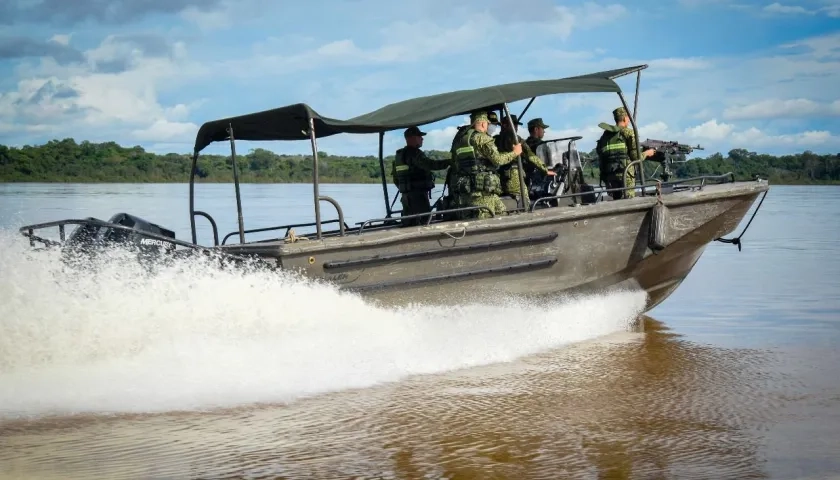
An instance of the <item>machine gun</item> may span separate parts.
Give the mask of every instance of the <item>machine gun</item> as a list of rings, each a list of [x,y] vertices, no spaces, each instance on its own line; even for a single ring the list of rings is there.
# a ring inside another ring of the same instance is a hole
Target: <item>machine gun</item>
[[[663,172],[661,176],[663,181],[667,182],[671,176],[671,172],[669,166],[674,163],[683,163],[687,162],[686,155],[690,154],[695,150],[703,150],[703,147],[698,145],[693,147],[685,144],[681,144],[676,141],[667,141],[647,139],[639,144],[643,151],[651,148],[656,151],[650,160],[659,162],[663,169]]]

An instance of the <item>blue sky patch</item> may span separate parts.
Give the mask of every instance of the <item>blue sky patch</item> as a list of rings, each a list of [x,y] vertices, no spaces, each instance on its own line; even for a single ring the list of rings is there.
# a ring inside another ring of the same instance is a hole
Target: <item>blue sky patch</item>
[[[707,147],[703,155],[738,148],[777,154],[810,150],[822,153],[840,153],[840,0],[805,0],[797,3],[702,0],[561,3],[550,0],[522,0],[513,5],[502,0],[448,2],[432,0],[410,5],[382,0],[284,2],[181,0],[114,1],[103,11],[94,0],[11,0],[0,7],[0,143],[10,145],[39,144],[58,137],[97,141],[110,140],[162,152],[189,152],[202,122],[302,101],[324,115],[347,118],[414,96],[514,81],[561,77],[643,63],[651,65],[642,76],[638,119],[643,137],[675,139]],[[542,117],[550,126],[547,136],[583,135],[580,148],[592,149],[598,135],[597,122],[610,121],[610,111],[621,104],[614,94],[592,94],[537,98],[524,119]],[[334,154],[377,154],[376,136],[341,136],[321,140],[320,147]],[[424,148],[448,148],[455,127],[465,120],[456,117],[422,127],[429,132]],[[258,146],[279,152],[304,153],[310,148],[306,142],[270,143],[241,142],[240,153]],[[401,145],[401,132],[385,135],[389,154]],[[619,80],[631,103],[636,78]],[[227,144],[214,144],[204,151],[227,153]],[[527,102],[516,102],[510,109],[518,114]]]

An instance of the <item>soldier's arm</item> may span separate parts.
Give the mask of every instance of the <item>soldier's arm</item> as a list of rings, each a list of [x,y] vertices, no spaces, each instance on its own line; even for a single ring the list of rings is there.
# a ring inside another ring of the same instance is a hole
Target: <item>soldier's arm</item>
[[[482,157],[488,159],[493,165],[497,167],[508,164],[516,159],[517,155],[513,151],[504,153],[499,152],[493,139],[493,138],[485,134],[483,135],[479,134],[474,137],[474,144],[475,152],[478,157]]]
[[[639,159],[635,135],[633,130],[628,127],[624,127],[621,131],[623,137],[625,141],[627,148],[627,152],[631,162]]]
[[[523,146],[523,158],[534,166],[543,173],[547,173],[548,171],[545,165],[533,151],[527,143],[521,141],[521,138],[520,140]]]
[[[396,186],[398,186],[397,178],[396,173],[396,168],[397,166],[396,155],[391,165],[391,177],[392,183]]]
[[[428,171],[441,170],[448,168],[452,162],[448,159],[439,160],[430,158],[422,151],[418,150],[415,158],[412,159],[413,164],[417,167]]]

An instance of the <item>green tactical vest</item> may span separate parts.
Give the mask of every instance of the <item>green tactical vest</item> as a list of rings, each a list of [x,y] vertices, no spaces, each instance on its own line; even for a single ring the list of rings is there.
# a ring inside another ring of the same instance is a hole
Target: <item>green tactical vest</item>
[[[434,178],[431,172],[411,165],[412,155],[406,155],[406,147],[397,150],[394,165],[394,182],[401,194],[408,194],[414,192],[427,192],[435,187]]]
[[[479,133],[472,128],[467,128],[454,139],[453,157],[454,159],[455,173],[451,189],[452,193],[469,194],[502,194],[500,179],[493,166],[487,159],[477,157],[472,142],[473,136]]]
[[[598,125],[605,130],[603,134],[598,141],[596,147],[602,177],[608,174],[617,173],[623,173],[624,169],[629,162],[629,157],[625,140],[618,126],[602,123]]]

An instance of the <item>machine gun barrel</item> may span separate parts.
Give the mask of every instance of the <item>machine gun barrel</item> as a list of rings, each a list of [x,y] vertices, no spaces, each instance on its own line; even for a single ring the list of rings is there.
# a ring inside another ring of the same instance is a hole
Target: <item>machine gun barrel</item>
[[[667,141],[651,139],[647,139],[639,145],[644,149],[654,149],[656,153],[652,156],[651,160],[659,162],[663,168],[662,179],[667,182],[671,175],[669,164],[676,163],[683,163],[687,161],[685,156],[691,153],[695,150],[704,150],[700,145],[694,146],[679,143],[678,141]]]

